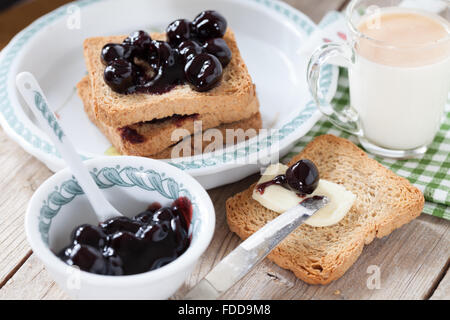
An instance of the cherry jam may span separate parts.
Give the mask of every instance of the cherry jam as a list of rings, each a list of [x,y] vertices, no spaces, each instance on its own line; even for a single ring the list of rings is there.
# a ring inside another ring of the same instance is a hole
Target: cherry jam
[[[141,93],[158,94],[166,93],[178,85],[188,83],[195,91],[207,91],[217,86],[222,79],[223,69],[231,62],[232,53],[226,42],[222,39],[226,31],[227,21],[221,14],[215,11],[210,10],[201,12],[193,21],[182,19],[174,20],[166,29],[167,41],[158,41],[151,39],[150,35],[144,31],[136,31],[129,36],[121,43],[108,43],[101,50],[101,60],[105,66],[104,75],[104,81],[113,91],[123,94]]]
[[[173,202],[170,207],[163,207],[158,203],[154,203],[145,211],[132,218],[124,217],[119,217],[108,220],[96,226],[90,225],[81,225],[72,232],[72,243],[57,255],[68,265],[78,266],[83,271],[97,274],[118,276],[138,274],[157,269],[175,260],[187,250],[190,244],[190,239],[188,231],[192,218],[192,204],[188,198],[182,197]]]
[[[291,190],[295,192],[301,197],[305,196],[307,194],[311,194],[314,192],[318,185],[320,178],[318,169],[312,161],[306,159],[299,161],[288,168],[285,174],[279,175],[272,179],[268,181],[257,185],[256,190],[261,194],[263,194],[266,188],[272,185],[279,185],[287,189]]]
[[[132,144],[138,144],[142,143],[146,141],[145,137],[137,132],[138,131],[134,129],[127,126],[125,127],[116,129],[119,131],[119,132],[121,136],[122,140],[128,141]]]

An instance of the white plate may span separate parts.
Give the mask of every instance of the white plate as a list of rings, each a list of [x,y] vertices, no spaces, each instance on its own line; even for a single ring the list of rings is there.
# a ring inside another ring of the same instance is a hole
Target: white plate
[[[22,71],[30,71],[37,77],[49,99],[50,105],[58,116],[68,135],[81,155],[87,159],[105,155],[111,144],[89,120],[83,110],[82,104],[75,91],[75,85],[86,73],[82,51],[83,40],[88,37],[105,35],[126,34],[138,29],[153,30],[158,29],[163,30],[168,23],[179,17],[192,19],[203,9],[216,9],[226,17],[230,26],[235,32],[240,49],[255,83],[260,101],[264,128],[276,128],[277,132],[269,134],[265,139],[255,138],[246,143],[211,154],[168,161],[197,178],[204,187],[211,188],[236,181],[258,170],[258,165],[275,155],[283,156],[296,141],[311,129],[320,116],[312,101],[306,84],[305,73],[308,58],[300,52],[313,31],[317,28],[311,20],[300,12],[285,4],[274,0],[167,0],[163,1],[135,0],[83,0],[62,7],[40,18],[17,35],[0,54],[0,121],[6,133],[27,151],[45,163],[51,170],[56,171],[65,167],[55,148],[38,125],[15,88],[15,75]],[[330,98],[336,89],[338,70],[330,67],[321,82]]]

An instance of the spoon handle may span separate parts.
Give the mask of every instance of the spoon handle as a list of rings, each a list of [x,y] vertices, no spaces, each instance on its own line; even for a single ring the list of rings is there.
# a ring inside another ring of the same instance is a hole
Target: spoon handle
[[[53,112],[49,109],[47,100],[35,77],[30,72],[24,72],[17,75],[16,80],[16,84],[18,89],[43,128],[58,150],[85,193],[99,220],[101,222],[113,217],[121,215],[106,199],[92,178],[87,168],[82,162],[81,158],[64,132]]]

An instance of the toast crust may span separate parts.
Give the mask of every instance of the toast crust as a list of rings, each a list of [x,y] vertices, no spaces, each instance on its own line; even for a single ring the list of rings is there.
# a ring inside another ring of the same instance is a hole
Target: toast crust
[[[262,126],[262,122],[260,113],[258,113],[249,118],[235,122],[221,125],[215,128],[208,129],[203,133],[207,133],[209,130],[218,129],[225,138],[226,135],[226,130],[233,130],[242,129],[245,131],[249,129],[254,129],[256,133]],[[172,158],[172,154],[173,150],[176,146],[180,146],[181,144],[186,143],[191,145],[190,150],[193,152],[189,153],[182,149],[183,153],[178,156],[183,157],[191,156],[199,153],[195,153],[195,148],[193,136],[189,136],[189,140],[185,139],[181,141],[174,146],[169,147],[162,151],[157,154],[151,156],[151,158],[158,159],[168,159]],[[211,143],[210,141],[202,141],[202,143],[200,152],[203,153],[205,150]],[[255,136],[256,135],[250,135],[245,138],[247,140]]]
[[[88,78],[86,77],[77,84],[78,93],[84,105],[85,111],[89,118],[100,130],[107,138],[117,150],[120,154],[150,157],[157,159],[164,159],[171,158],[172,151],[178,141],[171,140],[172,131],[176,129],[186,129],[186,132],[195,133],[194,126],[194,119],[189,118],[185,120],[180,124],[175,124],[170,120],[155,124],[144,124],[130,126],[133,128],[146,139],[143,143],[134,144],[122,138],[121,134],[118,129],[107,125],[96,119],[93,109],[91,95],[89,88]],[[251,117],[243,120],[217,126],[221,122],[217,122],[215,117],[207,114],[201,115],[195,120],[202,120],[203,129],[209,129],[215,127],[221,132],[225,138],[227,129],[244,129],[242,130],[255,129],[256,133],[262,126],[262,120],[259,111]],[[202,152],[212,141],[203,141]],[[191,138],[191,150],[194,151],[194,140]],[[192,154],[183,153],[179,156],[191,156]],[[180,141],[184,138],[180,136],[179,143],[187,143],[184,141]],[[259,101],[255,100],[253,104],[257,105]]]
[[[101,61],[100,54],[102,47],[108,43],[121,43],[126,36],[117,36],[88,38],[84,42],[84,55],[91,85],[95,114],[97,119],[107,125],[114,127],[123,127],[141,122],[164,118],[176,114],[184,115],[210,113],[215,114],[224,124],[247,118],[259,111],[248,107],[256,97],[255,87],[237,46],[234,34],[229,28],[224,37],[232,52],[232,59],[228,66],[224,68],[222,81],[218,86],[206,92],[199,92],[192,90],[188,84],[179,85],[168,92],[163,94],[151,94],[139,93],[127,95],[117,93],[111,90],[105,83],[103,79],[104,66]],[[157,33],[152,33],[151,37],[156,40],[165,40],[165,34]]]
[[[155,123],[137,124],[127,126],[134,130],[146,140],[142,143],[134,144],[126,140],[122,139],[121,135],[117,128],[107,125],[97,118],[94,113],[92,92],[90,89],[88,77],[84,77],[77,85],[78,94],[83,102],[85,110],[89,118],[103,133],[111,142],[120,153],[128,155],[145,156],[155,155],[186,137],[195,133],[201,128],[194,127],[194,121],[202,121],[202,125],[201,130],[205,130],[223,125],[222,120],[217,117],[217,114],[201,114],[178,121],[174,121],[168,120]],[[241,123],[242,129],[249,128],[260,129],[262,124],[259,112],[259,101],[255,98],[246,108],[253,111],[247,119],[239,119],[245,121]],[[184,134],[177,137],[172,137],[172,132],[177,129],[181,129],[177,132]],[[238,121],[232,121],[233,125],[225,126],[224,130],[229,129],[233,129]],[[251,120],[253,115],[258,115]]]
[[[321,178],[340,184],[358,196],[356,202],[344,219],[334,226],[326,227],[314,227],[304,224],[297,229],[272,251],[268,258],[281,267],[290,270],[300,279],[310,284],[327,284],[339,278],[350,268],[360,255],[364,246],[372,242],[375,237],[382,238],[421,214],[424,204],[423,194],[407,180],[396,175],[368,156],[350,141],[330,135],[323,135],[315,139],[299,154],[292,159],[290,165],[301,159],[308,159],[314,162],[319,170]],[[227,220],[230,229],[242,239],[246,239],[269,221],[276,218],[279,214],[264,207],[252,198],[254,184],[250,188],[228,199],[226,204]]]

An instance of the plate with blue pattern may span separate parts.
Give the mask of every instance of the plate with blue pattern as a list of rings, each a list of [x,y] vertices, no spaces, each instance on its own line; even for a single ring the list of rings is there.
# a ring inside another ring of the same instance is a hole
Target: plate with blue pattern
[[[85,38],[97,36],[127,34],[135,30],[162,31],[168,23],[179,18],[193,19],[200,11],[213,9],[222,13],[235,33],[239,47],[256,87],[263,123],[264,133],[247,141],[208,154],[169,160],[164,160],[196,177],[204,187],[210,188],[237,181],[255,172],[270,161],[274,161],[286,154],[296,141],[308,132],[321,116],[312,101],[306,82],[306,70],[308,58],[302,49],[317,27],[305,14],[278,0],[168,0],[164,1],[150,0],[80,0],[61,7],[38,19],[14,37],[0,54],[0,123],[9,137],[48,166],[53,172],[66,167],[56,149],[38,124],[15,88],[15,76],[22,71],[32,72],[39,81],[48,98],[50,107],[57,117],[83,159],[92,159],[100,156],[113,155],[111,144],[89,120],[74,87],[86,73],[82,45]],[[320,80],[325,96],[332,97],[337,87],[338,68],[328,66]]]

